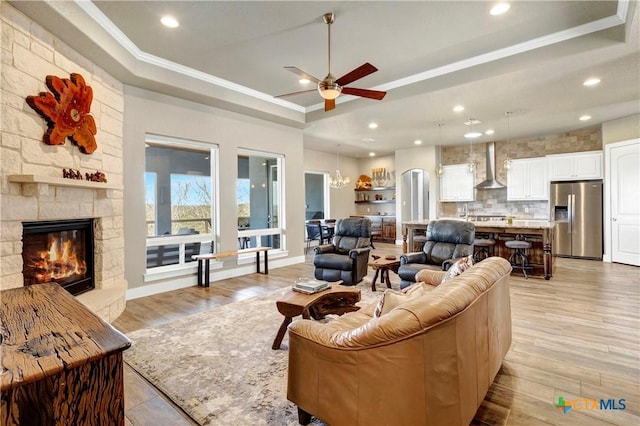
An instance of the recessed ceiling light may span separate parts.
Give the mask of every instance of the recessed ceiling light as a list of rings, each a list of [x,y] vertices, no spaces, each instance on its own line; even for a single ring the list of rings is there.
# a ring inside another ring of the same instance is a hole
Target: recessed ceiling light
[[[370,129],[374,129],[378,128],[378,124],[374,122],[370,122],[368,126]]]
[[[494,16],[501,15],[507,12],[510,8],[510,4],[505,2],[501,3],[498,3],[491,8],[490,10],[490,14]]]
[[[473,118],[470,118],[470,119],[464,122],[464,124],[468,126],[472,125],[476,125],[481,123],[481,121],[477,119]]]
[[[588,115],[584,115],[578,118],[580,119],[578,120],[583,121],[587,121],[591,119],[592,117]]]
[[[420,145],[422,144],[422,140],[415,140],[414,143],[416,145]]]
[[[460,105],[458,105],[453,108],[454,113],[455,112],[461,112],[465,110],[464,106]]]
[[[303,85],[306,85],[310,83],[310,80],[305,78],[303,78],[299,80],[299,83]]]
[[[595,77],[591,78],[589,78],[583,82],[583,85],[586,86],[594,86],[600,83],[601,81],[599,78]]]
[[[476,138],[482,136],[482,133],[478,132],[471,132],[464,134],[465,139],[466,138],[470,138],[471,139]]]
[[[362,141],[368,143],[374,142],[376,140],[372,138],[363,138]]]
[[[180,25],[176,18],[173,17],[169,15],[166,15],[161,18],[161,23],[167,27],[172,28],[176,28]]]
[[[496,132],[492,129],[489,129],[485,131],[485,135],[492,135]]]
[[[369,156],[372,157],[373,157],[377,154],[374,152],[369,152]]]

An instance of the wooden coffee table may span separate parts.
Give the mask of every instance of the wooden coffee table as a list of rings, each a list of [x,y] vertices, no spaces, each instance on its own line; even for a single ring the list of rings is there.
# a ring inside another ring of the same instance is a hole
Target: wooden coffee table
[[[294,317],[301,315],[304,319],[308,319],[312,318],[318,320],[323,318],[328,314],[334,314],[341,315],[347,312],[357,311],[360,308],[354,304],[361,300],[361,289],[339,285],[343,281],[332,283],[329,289],[313,294],[306,294],[290,290],[281,297],[276,303],[277,309],[285,317],[273,342],[272,349],[279,349],[282,341],[289,325]]]
[[[387,288],[391,288],[391,285],[389,275],[390,270],[397,274],[400,264],[399,258],[391,259],[386,259],[385,257],[381,257],[367,264],[371,267],[375,270],[374,278],[372,282],[372,291],[376,292],[376,282],[379,276],[382,283],[386,282]]]

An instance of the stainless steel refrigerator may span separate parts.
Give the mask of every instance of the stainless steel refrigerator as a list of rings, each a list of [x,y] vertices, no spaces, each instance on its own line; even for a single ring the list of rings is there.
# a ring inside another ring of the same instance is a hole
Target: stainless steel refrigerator
[[[603,253],[603,209],[602,180],[592,181],[558,182],[551,182],[550,200],[551,218],[555,222],[552,252],[557,256],[597,259],[601,260]]]

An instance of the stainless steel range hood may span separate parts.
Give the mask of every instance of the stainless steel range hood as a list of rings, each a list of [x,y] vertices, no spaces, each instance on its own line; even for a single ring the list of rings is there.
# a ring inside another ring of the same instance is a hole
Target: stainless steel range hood
[[[490,142],[486,144],[486,180],[476,185],[475,189],[499,189],[507,187],[495,179],[495,142]]]

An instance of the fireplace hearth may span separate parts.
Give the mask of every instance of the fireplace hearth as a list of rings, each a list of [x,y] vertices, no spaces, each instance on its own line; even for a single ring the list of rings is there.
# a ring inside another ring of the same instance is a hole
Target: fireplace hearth
[[[31,222],[23,222],[23,269],[24,285],[34,285],[49,282],[56,282],[73,295],[77,295],[95,288],[94,267],[94,231],[93,219],[76,219],[70,220]]]

